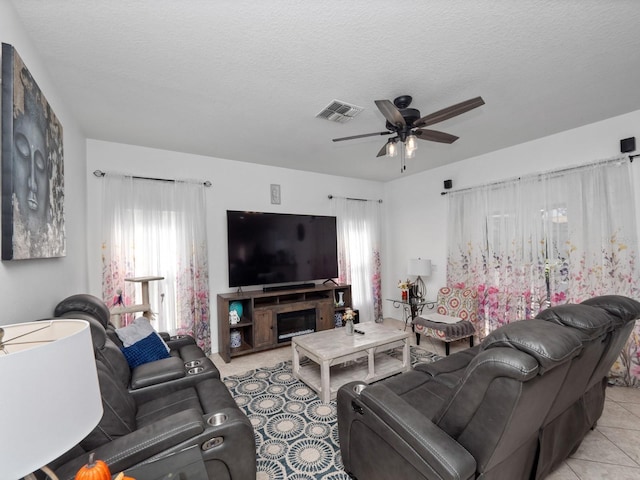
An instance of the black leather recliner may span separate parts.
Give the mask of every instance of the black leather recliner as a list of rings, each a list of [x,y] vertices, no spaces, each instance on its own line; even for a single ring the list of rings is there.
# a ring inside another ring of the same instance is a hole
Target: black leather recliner
[[[111,340],[102,326],[92,318],[84,318],[90,323],[95,358],[110,370],[114,378],[138,401],[148,401],[162,395],[188,387],[194,387],[203,380],[209,378],[219,379],[219,373],[217,369],[209,359],[204,358],[199,362],[197,367],[193,367],[191,362],[185,362],[177,356],[173,356],[150,362],[131,368],[122,352]]]
[[[256,472],[255,443],[253,427],[247,417],[236,404],[214,365],[190,339],[180,339],[174,345],[171,357],[147,363],[131,369],[119,347],[112,340],[115,330],[108,320],[109,311],[102,301],[92,296],[76,295],[60,303],[54,312],[60,317],[85,319],[90,324],[104,413],[99,424],[85,439],[50,465],[61,479],[71,479],[82,465],[86,463],[91,452],[108,464],[112,472],[122,471],[194,446],[200,451],[209,478],[225,480],[255,478]],[[197,371],[189,373],[195,360],[200,360]],[[186,362],[182,357],[183,353],[192,357]]]
[[[368,386],[360,382],[352,382],[339,389],[337,402],[340,446],[345,470],[356,478],[371,480],[392,478],[433,479],[542,479],[577,449],[585,435],[594,427],[602,412],[608,373],[640,314],[640,302],[622,296],[604,296],[591,299],[579,305],[562,305],[541,312],[537,319],[515,322],[495,330],[479,345],[430,364],[417,365],[413,370]]]
[[[578,448],[585,435],[594,427],[604,408],[606,379],[611,368],[630,335],[635,325],[635,321],[640,315],[638,302],[626,297],[609,295],[596,297],[585,301],[578,305],[560,305],[540,312],[536,318],[551,322],[571,328],[580,335],[583,342],[583,351],[573,360],[571,368],[566,377],[565,384],[555,399],[541,429],[539,458],[535,479],[542,479],[558,466]],[[584,392],[576,402],[576,392]],[[584,420],[577,423],[576,418]]]
[[[107,335],[113,343],[121,349],[123,345],[116,332],[116,328],[110,321],[111,314],[106,304],[99,298],[90,294],[77,294],[68,297],[58,303],[54,310],[54,316],[70,318],[75,315],[82,314],[87,314],[102,324],[106,331]],[[205,353],[197,346],[194,338],[187,335],[170,336],[167,332],[159,332],[160,335],[167,344],[171,350],[170,354],[180,358],[185,362],[195,361],[200,359],[205,358]]]
[[[192,337],[183,337],[169,341],[168,346],[172,348],[170,357],[140,365],[132,369],[121,350],[122,344],[116,333],[115,328],[109,321],[110,313],[104,302],[96,297],[86,294],[77,294],[64,300],[55,308],[54,315],[60,318],[80,318],[90,322],[96,359],[102,361],[132,394],[142,400],[148,400],[169,389],[175,390],[188,386],[192,386],[203,378],[220,378],[219,372],[213,363],[196,344]]]
[[[254,431],[250,421],[237,405],[222,382],[214,378],[203,379],[193,386],[161,393],[155,398],[144,401],[132,396],[101,360],[96,361],[104,413],[97,427],[75,447],[55,461],[50,466],[61,480],[72,480],[79,469],[88,461],[90,453],[94,451],[95,457],[106,462],[112,472],[116,473],[194,446],[200,450],[209,480],[255,479],[256,468]]]

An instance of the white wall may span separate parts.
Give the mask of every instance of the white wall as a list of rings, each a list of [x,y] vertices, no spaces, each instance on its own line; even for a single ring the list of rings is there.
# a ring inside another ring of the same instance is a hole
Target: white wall
[[[376,199],[381,198],[383,187],[382,183],[298,171],[188,154],[93,140],[87,141],[87,192],[88,206],[89,292],[101,297],[101,188],[102,180],[92,174],[95,169],[151,177],[208,180],[214,184],[207,191],[207,228],[209,248],[209,276],[210,280],[212,349],[217,352],[217,317],[216,294],[232,291],[228,286],[226,231],[226,210],[249,210],[271,212],[331,215],[331,203],[327,195],[345,196]],[[270,184],[281,184],[281,205],[270,204]],[[162,275],[162,271],[149,273]]]
[[[85,188],[85,139],[71,113],[61,101],[42,63],[38,53],[25,33],[11,3],[2,1],[0,5],[0,41],[13,45],[38,84],[63,126],[65,189],[65,218],[67,242],[67,257],[56,259],[5,261],[0,263],[0,304],[2,311],[0,324],[6,325],[51,316],[54,307],[63,297],[87,290],[87,266]]]
[[[640,142],[640,110],[631,113],[544,138],[410,176],[385,184],[385,211],[387,220],[386,243],[387,247],[383,261],[383,284],[384,298],[398,297],[397,281],[406,277],[407,259],[419,257],[433,259],[434,271],[427,283],[429,298],[434,298],[438,288],[445,285],[447,242],[447,197],[441,195],[444,180],[451,179],[455,190],[513,178],[592,162],[620,155],[619,140],[635,135]],[[633,164],[635,199],[628,199],[635,203],[640,227],[640,157]],[[401,313],[385,300],[384,305],[385,317],[401,318]]]

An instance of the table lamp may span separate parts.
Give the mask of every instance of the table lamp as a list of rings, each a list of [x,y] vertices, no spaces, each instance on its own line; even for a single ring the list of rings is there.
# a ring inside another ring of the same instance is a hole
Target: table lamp
[[[103,412],[89,323],[83,320],[59,319],[0,326],[0,380],[2,387],[0,391],[0,468],[2,479],[36,478],[31,473],[41,468],[52,479],[58,479],[46,465],[73,447],[89,434],[100,420]]]
[[[408,263],[408,275],[413,276],[417,276],[416,282],[416,296],[420,299],[424,299],[426,295],[426,288],[424,282],[421,277],[430,277],[432,268],[431,260],[418,258],[416,259],[410,259]]]

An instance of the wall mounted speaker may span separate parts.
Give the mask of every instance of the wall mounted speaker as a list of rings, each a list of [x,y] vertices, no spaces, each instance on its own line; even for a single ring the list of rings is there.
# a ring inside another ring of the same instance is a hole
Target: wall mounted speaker
[[[620,149],[621,153],[625,153],[632,152],[636,150],[635,141],[635,137],[628,137],[630,138],[622,139],[620,141]]]
[[[449,179],[444,181],[444,189],[451,189],[452,187],[452,180]]]

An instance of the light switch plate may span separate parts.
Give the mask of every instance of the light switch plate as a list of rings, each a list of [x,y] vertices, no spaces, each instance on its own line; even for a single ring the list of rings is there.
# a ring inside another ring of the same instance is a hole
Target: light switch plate
[[[280,184],[271,184],[270,189],[271,204],[280,204],[281,202]]]

